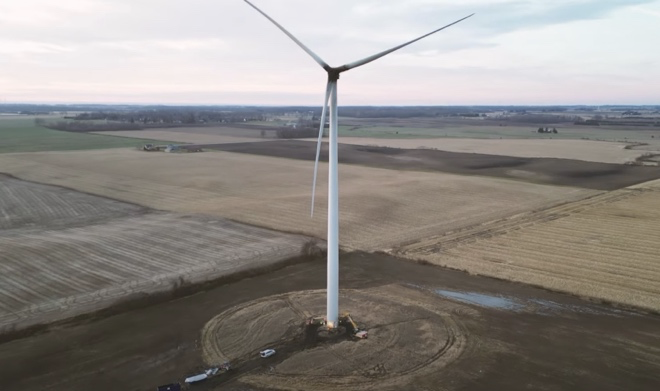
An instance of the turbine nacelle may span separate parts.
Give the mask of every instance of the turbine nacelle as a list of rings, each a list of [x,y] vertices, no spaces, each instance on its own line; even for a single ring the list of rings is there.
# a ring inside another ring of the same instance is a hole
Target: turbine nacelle
[[[328,82],[335,81],[336,81],[340,78],[340,74],[349,69],[346,69],[342,70],[340,66],[339,68],[332,68],[326,69],[328,76]]]

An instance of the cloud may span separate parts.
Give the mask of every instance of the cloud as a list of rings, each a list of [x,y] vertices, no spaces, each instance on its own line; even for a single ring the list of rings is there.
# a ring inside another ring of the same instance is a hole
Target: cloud
[[[635,10],[646,15],[654,16],[655,17],[660,18],[660,10],[656,10],[650,9],[643,7],[634,7]]]

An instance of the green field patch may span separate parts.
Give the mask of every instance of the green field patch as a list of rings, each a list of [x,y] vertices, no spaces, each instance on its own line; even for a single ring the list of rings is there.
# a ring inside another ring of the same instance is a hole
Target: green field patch
[[[35,125],[33,117],[9,117],[0,119],[0,153],[23,152],[52,151],[79,150],[133,147],[138,147],[146,143],[162,144],[168,142],[146,139],[128,138],[117,136],[109,136],[86,133],[79,133],[54,130]]]

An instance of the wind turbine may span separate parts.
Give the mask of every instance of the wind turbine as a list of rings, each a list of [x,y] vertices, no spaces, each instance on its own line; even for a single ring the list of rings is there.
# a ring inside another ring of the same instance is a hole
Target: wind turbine
[[[338,215],[339,211],[338,204],[338,146],[337,137],[338,129],[337,90],[338,80],[341,73],[364,65],[458,23],[474,15],[474,13],[424,35],[392,48],[354,62],[337,67],[332,67],[313,52],[282,26],[248,0],[243,0],[249,5],[269,20],[309,55],[327,72],[328,78],[321,119],[316,155],[312,193],[311,213],[313,217],[315,190],[320,151],[328,104],[330,111],[329,150],[328,205],[327,240],[327,303],[326,322],[329,329],[335,328],[338,324],[338,289],[339,234]]]

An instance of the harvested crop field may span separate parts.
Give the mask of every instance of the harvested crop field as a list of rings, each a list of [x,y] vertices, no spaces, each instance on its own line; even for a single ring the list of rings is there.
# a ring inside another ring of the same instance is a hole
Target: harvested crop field
[[[656,311],[660,311],[660,244],[658,233],[660,229],[660,183],[655,182],[611,192],[580,201],[485,224],[413,243],[398,249],[398,253],[404,256],[474,273],[523,282],[579,295]]]
[[[44,333],[0,345],[0,374],[4,389],[27,391],[150,390],[161,384],[181,381],[207,367],[213,341],[219,341],[229,357],[233,369],[194,388],[202,390],[237,390],[310,389],[303,381],[312,380],[316,390],[511,390],[528,389],[551,390],[617,390],[656,391],[660,378],[660,318],[585,302],[577,298],[523,285],[403,261],[381,254],[342,254],[340,274],[342,278],[340,310],[351,310],[357,322],[369,331],[368,341],[306,342],[301,333],[305,313],[319,310],[315,291],[325,287],[326,269],[322,259],[295,265],[262,275],[237,281],[187,297],[97,320],[61,326]],[[277,347],[277,354],[269,359],[258,358],[258,352],[263,345]],[[243,314],[245,322],[228,331],[222,326],[241,319],[226,315]],[[280,314],[285,315],[286,323],[267,323]],[[246,346],[226,339],[236,335]],[[400,344],[402,350],[382,350]],[[418,357],[410,348],[420,347]],[[241,312],[255,308],[258,313]]]
[[[113,131],[93,132],[91,133],[109,136],[114,136],[130,138],[162,140],[181,143],[198,144],[217,144],[232,143],[255,142],[270,140],[263,138],[254,138],[220,134],[213,134],[194,132],[194,129],[186,130],[178,128],[174,128],[171,130],[158,130],[120,131]]]
[[[123,137],[143,138],[143,135],[150,134],[157,136],[156,139],[171,140],[170,134],[176,138],[172,140],[186,143],[197,143],[203,140],[219,140],[218,143],[222,143],[233,138],[246,140],[244,142],[253,141],[257,141],[272,140],[276,138],[276,131],[282,127],[257,126],[234,124],[228,125],[195,126],[187,127],[153,128],[135,131],[113,131],[95,132],[100,134],[113,135]]]
[[[494,139],[444,138],[422,139],[395,139],[340,137],[339,142],[343,144],[379,146],[383,147],[409,149],[435,149],[443,151],[534,158],[555,158],[607,163],[622,164],[634,160],[643,155],[645,151],[626,149],[627,143],[581,140],[551,139]],[[146,138],[155,138],[150,135]]]
[[[28,182],[0,174],[0,229],[4,231],[19,228],[34,228],[38,229],[86,225],[111,218],[121,217],[146,213],[148,209],[135,205],[100,197],[94,197],[74,190]]]
[[[601,190],[612,190],[659,178],[660,172],[657,168],[615,164],[610,164],[563,159],[514,157],[417,149],[404,149],[370,146],[339,144],[339,163],[400,170],[452,173],[462,175],[473,175],[506,178],[543,184],[580,187]],[[316,143],[308,141],[273,141],[264,143],[222,144],[204,147],[225,151],[314,161],[316,153]],[[324,143],[321,154],[322,160],[327,161],[327,143]]]
[[[89,152],[14,154],[0,155],[0,165],[4,170],[24,179],[59,185],[157,209],[187,213],[206,213],[264,227],[325,238],[327,207],[327,165],[321,163],[315,217],[309,218],[313,165],[306,161],[233,153],[179,154],[156,154],[127,149]],[[382,250],[413,240],[519,213],[583,198],[598,193],[597,191],[560,186],[548,186],[504,179],[413,171],[400,171],[342,164],[340,171],[340,240],[343,247],[370,250]]]
[[[219,218],[148,211],[144,208],[56,187],[24,182],[12,178],[0,177],[0,206],[3,212],[0,223],[0,332],[66,318],[96,310],[136,296],[171,290],[174,286],[205,281],[252,269],[259,269],[290,258],[300,256],[309,238],[297,235],[284,234],[249,226]]]

